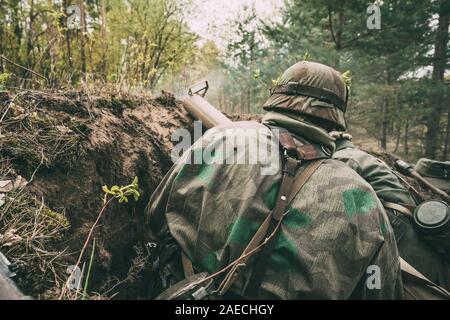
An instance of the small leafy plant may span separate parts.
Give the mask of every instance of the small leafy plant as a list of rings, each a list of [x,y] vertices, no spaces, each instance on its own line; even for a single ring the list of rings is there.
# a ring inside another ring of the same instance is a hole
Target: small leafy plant
[[[138,179],[139,178],[135,177],[130,185],[122,186],[114,186],[110,188],[106,185],[102,187],[104,193],[103,200],[103,204],[100,210],[96,220],[90,229],[89,233],[81,250],[77,261],[73,270],[79,268],[82,258],[92,236],[95,229],[109,204],[114,200],[117,199],[119,203],[128,203],[130,195],[131,197],[132,195],[136,202],[140,196],[138,189]],[[73,271],[68,278],[61,292],[59,299],[63,299],[65,295],[68,286],[74,275]],[[87,285],[92,264],[93,258],[94,253],[92,251],[89,266],[88,277],[85,285],[83,295],[83,299],[87,299]],[[95,238],[94,240],[94,249],[95,247]]]
[[[352,84],[352,75],[350,70],[346,70],[348,71],[345,71],[342,75],[346,85],[347,85],[348,88],[350,88]]]
[[[138,179],[136,176],[133,181],[130,185],[120,187],[116,185],[115,185],[110,189],[105,185],[102,189],[105,194],[104,193],[103,203],[106,203],[108,200],[109,195],[110,197],[118,199],[119,204],[120,203],[124,203],[122,202],[128,203],[128,197],[133,196],[136,202],[137,201],[139,200],[140,194],[138,190],[137,191],[138,185]]]

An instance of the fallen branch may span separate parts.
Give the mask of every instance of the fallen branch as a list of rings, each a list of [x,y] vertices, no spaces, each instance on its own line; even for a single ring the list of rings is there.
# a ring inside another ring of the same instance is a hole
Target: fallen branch
[[[46,80],[48,82],[49,82],[48,78],[30,69],[18,64],[4,56],[5,55],[0,55],[0,59],[1,58],[17,67],[22,68],[22,69],[27,71]]]

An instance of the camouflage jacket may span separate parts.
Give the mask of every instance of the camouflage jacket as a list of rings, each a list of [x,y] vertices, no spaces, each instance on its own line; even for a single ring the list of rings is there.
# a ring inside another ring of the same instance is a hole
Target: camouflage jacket
[[[361,150],[352,144],[352,142],[346,139],[336,139],[336,151],[332,157],[344,162],[354,170],[372,186],[380,199],[395,203],[401,203],[414,206],[415,203],[409,192],[397,177],[392,172],[390,168],[381,160]]]
[[[332,157],[341,161],[347,164],[371,185],[380,199],[390,202],[410,205],[415,206],[415,203],[409,192],[398,178],[386,164],[377,158],[356,147],[348,139],[336,139],[336,151]],[[388,209],[387,213],[398,243],[398,249],[401,257],[432,281],[441,286],[450,290],[450,267],[420,236],[412,221],[403,215],[392,210]]]
[[[352,170],[340,162],[330,159],[325,161],[311,177],[294,199],[282,224],[279,235],[267,262],[267,267],[258,296],[247,298],[306,299],[402,299],[402,284],[397,249],[392,231],[383,208],[372,188]],[[280,170],[272,174],[262,174],[261,164],[209,164],[204,162],[199,164],[188,164],[187,160],[197,151],[205,151],[214,146],[213,158],[222,156],[223,152],[216,152],[224,146],[223,132],[228,139],[234,130],[240,131],[237,140],[243,143],[246,155],[250,151],[252,140],[264,148],[271,144],[272,134],[268,128],[255,122],[239,122],[228,126],[211,129],[175,164],[154,193],[146,210],[149,238],[161,242],[161,230],[168,228],[172,236],[192,262],[197,272],[204,271],[212,273],[239,257],[245,247],[264,219],[274,207],[281,176]],[[296,142],[300,144],[306,139],[323,138],[335,147],[331,138],[326,139],[327,133],[310,125],[305,132],[304,124],[298,122],[302,136],[297,136]],[[251,261],[229,290],[238,295],[242,295],[248,280],[254,271]],[[367,285],[371,265],[379,268],[381,285],[378,289]],[[292,121],[282,116],[272,116],[268,121],[283,127],[283,120]],[[256,130],[263,134],[255,135],[246,129]],[[279,156],[270,160],[281,161]],[[304,137],[307,130],[312,135]]]

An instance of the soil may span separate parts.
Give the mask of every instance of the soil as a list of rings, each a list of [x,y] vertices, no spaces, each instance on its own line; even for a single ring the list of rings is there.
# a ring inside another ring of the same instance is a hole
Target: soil
[[[67,246],[72,253],[69,264],[75,262],[88,232],[102,205],[102,186],[129,185],[136,175],[139,180],[139,191],[142,195],[137,202],[131,199],[129,204],[115,203],[108,208],[94,234],[96,241],[96,252],[90,284],[90,289],[101,293],[114,285],[114,292],[118,298],[135,298],[139,296],[138,278],[115,285],[126,278],[133,262],[142,247],[144,230],[139,229],[143,221],[143,212],[151,194],[172,164],[170,153],[173,146],[170,136],[178,128],[191,129],[192,120],[174,96],[166,93],[156,99],[119,94],[92,95],[79,92],[46,92],[28,91],[19,93],[7,92],[0,93],[0,116],[6,112],[11,120],[15,115],[5,109],[13,103],[26,116],[33,112],[52,116],[54,122],[60,127],[68,122],[62,119],[74,120],[86,126],[82,136],[82,144],[76,146],[81,152],[76,158],[72,157],[69,166],[63,155],[48,165],[40,165],[28,187],[31,192],[44,199],[46,205],[55,211],[64,213],[71,224],[65,242],[60,244],[61,250]],[[9,142],[4,140],[0,145],[0,155],[9,158],[16,173],[30,180],[34,171],[21,154],[8,152],[6,146]],[[88,251],[85,260],[90,256]]]

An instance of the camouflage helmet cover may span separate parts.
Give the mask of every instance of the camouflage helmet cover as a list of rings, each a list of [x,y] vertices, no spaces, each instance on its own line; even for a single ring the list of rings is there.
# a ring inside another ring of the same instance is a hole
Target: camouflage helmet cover
[[[295,64],[286,70],[277,81],[276,85],[270,97],[263,106],[266,111],[288,110],[300,114],[312,116],[325,120],[334,124],[336,130],[346,130],[346,124],[344,116],[345,107],[339,106],[335,103],[306,94],[294,94],[283,92],[279,92],[278,88],[291,83],[297,83],[303,86],[311,87],[318,90],[323,89],[335,97],[346,105],[348,91],[343,76],[339,72],[328,66],[318,63],[303,61]]]

